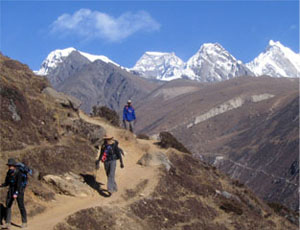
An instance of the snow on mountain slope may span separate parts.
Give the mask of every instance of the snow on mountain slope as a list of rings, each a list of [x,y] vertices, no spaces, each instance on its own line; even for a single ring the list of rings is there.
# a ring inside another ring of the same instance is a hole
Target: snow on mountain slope
[[[295,53],[290,49],[282,45],[279,41],[275,42],[272,40],[270,40],[269,44],[265,51],[263,52],[251,62],[246,64],[248,68],[249,68],[254,72],[256,76],[264,75],[268,75],[274,77],[300,77],[300,53]]]
[[[74,51],[76,51],[76,49],[72,47],[64,49],[61,50],[59,49],[52,51],[42,63],[40,70],[34,72],[39,75],[47,75],[52,69],[56,68],[59,63],[63,62],[64,59],[68,56]]]
[[[218,43],[206,43],[202,45],[197,53],[189,59],[183,72],[183,75],[186,75],[188,78],[202,82],[206,82],[219,81],[225,80],[236,77],[252,75],[251,71],[240,61],[234,57]]]
[[[107,63],[111,63],[115,65],[120,66],[105,56],[101,55],[95,55],[83,52],[75,49],[76,48],[70,47],[70,48],[62,49],[58,49],[51,52],[43,62],[41,66],[40,70],[34,72],[39,75],[46,75],[48,74],[58,66],[58,64],[62,63],[71,53],[75,51],[79,53],[90,61],[93,62],[97,60],[100,60]]]
[[[107,63],[111,63],[117,66],[121,66],[120,65],[114,62],[107,57],[102,55],[95,55],[87,53],[80,51],[79,50],[80,54],[81,54],[87,58],[92,62],[97,61],[95,60],[100,60]]]
[[[173,53],[151,52],[146,52],[137,62],[135,66],[130,70],[135,71],[142,75],[143,77],[156,79],[161,80],[171,80],[176,79],[181,77],[181,71],[184,66],[184,62],[178,57]]]
[[[137,73],[143,77],[153,79],[168,81],[175,79],[182,78],[194,80],[201,82],[206,82],[221,81],[242,76],[255,76],[268,75],[272,77],[300,77],[300,54],[294,52],[290,49],[284,46],[279,42],[275,42],[271,40],[265,51],[263,52],[251,62],[244,64],[233,56],[218,43],[206,43],[202,45],[195,55],[194,55],[185,63],[173,53],[153,52],[145,52],[132,69],[123,67],[102,55],[95,55],[80,51],[73,48],[52,51],[43,62],[40,70],[34,72],[40,75],[47,75],[56,69],[59,64],[64,62],[71,53],[75,52],[90,61],[101,60],[107,63],[111,63],[125,70]]]
[[[217,43],[214,44],[210,43],[206,43],[201,46],[200,50],[185,63],[173,53],[146,52],[131,70],[136,71],[144,77],[162,80],[171,80],[181,78],[185,78],[202,82],[220,81],[240,76],[252,75],[251,71],[240,61],[236,60],[233,56],[220,45]]]

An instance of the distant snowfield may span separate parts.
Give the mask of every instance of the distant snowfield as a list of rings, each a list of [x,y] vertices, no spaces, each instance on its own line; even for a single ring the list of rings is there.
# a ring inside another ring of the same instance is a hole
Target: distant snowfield
[[[199,116],[195,117],[194,121],[186,126],[188,127],[186,128],[190,128],[198,124],[211,118],[237,108],[241,107],[245,102],[249,101],[255,103],[269,99],[273,97],[274,97],[274,95],[266,93],[264,94],[255,95],[249,96],[241,96],[231,99],[220,105],[211,109],[207,112]]]

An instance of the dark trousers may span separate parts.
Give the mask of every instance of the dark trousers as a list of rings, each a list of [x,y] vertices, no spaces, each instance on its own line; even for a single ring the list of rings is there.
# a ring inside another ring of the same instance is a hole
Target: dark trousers
[[[107,190],[110,192],[116,192],[117,190],[117,185],[115,181],[116,162],[116,161],[117,160],[109,160],[104,162],[104,166],[108,180],[107,185]]]
[[[22,191],[20,191],[16,200],[17,200],[18,205],[22,218],[22,223],[27,223],[27,215],[26,210],[24,204],[24,190]],[[14,200],[13,196],[13,192],[10,188],[7,195],[6,205],[7,209],[6,223],[11,223],[11,210]]]

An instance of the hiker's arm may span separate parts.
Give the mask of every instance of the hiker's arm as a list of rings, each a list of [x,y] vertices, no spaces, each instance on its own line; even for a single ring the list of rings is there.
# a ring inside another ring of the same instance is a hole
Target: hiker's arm
[[[132,114],[135,121],[136,119],[135,110],[133,108],[133,113]]]
[[[126,119],[126,108],[124,106],[123,113],[123,121],[127,120]]]
[[[100,154],[98,160],[100,162],[104,153],[104,149],[102,145],[100,152]]]
[[[9,177],[7,173],[5,180],[5,182],[4,183],[0,185],[0,187],[7,187],[9,184]]]
[[[120,160],[120,164],[121,168],[125,168],[124,167],[121,151],[122,151],[117,145],[116,148],[116,152],[117,156]]]

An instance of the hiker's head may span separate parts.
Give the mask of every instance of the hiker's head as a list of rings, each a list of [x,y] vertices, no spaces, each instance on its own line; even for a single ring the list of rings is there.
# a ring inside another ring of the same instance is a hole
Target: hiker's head
[[[128,106],[131,106],[132,102],[133,101],[129,100],[127,102]]]
[[[16,159],[11,158],[7,160],[9,161],[8,162],[7,165],[9,169],[15,169],[17,164],[18,163],[14,160]]]
[[[109,144],[113,144],[114,142],[114,137],[112,136],[107,135],[103,137],[104,141],[104,143]]]

